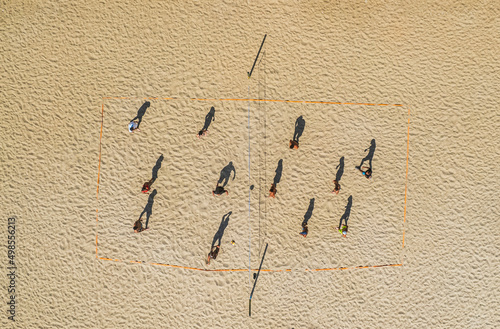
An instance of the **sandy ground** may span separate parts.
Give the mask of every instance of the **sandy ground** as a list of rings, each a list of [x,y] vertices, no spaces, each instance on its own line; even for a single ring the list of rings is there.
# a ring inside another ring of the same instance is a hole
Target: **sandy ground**
[[[471,1],[458,5],[451,1],[328,1],[157,2],[25,1],[0,3],[0,101],[4,123],[0,133],[2,239],[7,246],[13,229],[8,227],[8,218],[15,218],[15,257],[5,249],[1,265],[2,305],[1,328],[496,328],[499,322],[500,280],[499,180],[494,170],[499,161],[500,31],[500,4],[495,1]],[[355,170],[374,138],[373,179],[369,181]],[[251,269],[258,268],[267,243],[268,249],[259,275],[252,302],[252,316],[248,317],[248,299],[254,281],[248,271],[250,251]],[[210,193],[229,164],[234,168],[227,183],[228,195],[215,198]],[[135,235],[131,228],[150,200],[149,230]],[[287,149],[298,116],[306,122],[298,150]],[[129,134],[126,126],[145,102],[150,102],[137,133]],[[216,110],[207,138],[195,138],[212,106]],[[348,207],[350,211],[348,237],[344,240],[335,228]],[[205,262],[209,249],[219,236],[223,253],[209,265]],[[15,322],[9,319],[9,286],[15,284]],[[267,38],[251,79],[246,78],[265,33]],[[276,199],[266,197],[277,171],[281,173]],[[151,195],[140,194],[141,185],[157,172]],[[341,173],[341,194],[332,195],[333,179]],[[327,103],[226,100],[228,99],[323,101]],[[299,234],[304,218],[308,219],[309,234],[304,240]],[[16,265],[14,280],[10,277],[12,262]],[[376,106],[363,104],[400,104],[404,106]],[[337,170],[343,156],[343,173]]]

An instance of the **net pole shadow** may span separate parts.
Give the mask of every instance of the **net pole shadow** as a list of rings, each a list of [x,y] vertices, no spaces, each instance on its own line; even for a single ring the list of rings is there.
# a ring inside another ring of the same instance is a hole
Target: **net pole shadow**
[[[255,288],[257,282],[261,269],[268,247],[268,243],[266,243],[266,246],[261,261],[258,272],[257,272],[254,283],[249,299],[249,316],[251,316],[251,302]]]
[[[262,49],[264,43],[267,36],[267,34],[265,34],[265,35],[262,42],[256,57],[253,64],[252,68],[250,72],[247,72],[248,78],[250,78],[254,69],[256,63]]]

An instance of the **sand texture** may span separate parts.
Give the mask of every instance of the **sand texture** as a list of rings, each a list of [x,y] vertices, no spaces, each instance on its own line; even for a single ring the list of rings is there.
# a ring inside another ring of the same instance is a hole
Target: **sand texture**
[[[3,121],[0,137],[1,238],[7,247],[11,234],[7,218],[15,218],[15,322],[8,318],[11,259],[6,248],[1,263],[0,328],[496,328],[500,322],[500,275],[499,180],[495,172],[499,162],[500,120],[500,3],[496,1],[348,1],[128,1],[25,1],[8,1],[0,5],[0,99]],[[371,162],[374,177],[367,180],[355,169],[366,156],[365,166]],[[252,317],[248,314],[254,274],[264,258],[252,299]],[[129,133],[126,125],[140,113],[140,132]],[[149,230],[134,234],[133,223],[141,217]],[[206,264],[210,247],[221,245],[219,257]],[[212,192],[219,180],[229,193],[214,198]],[[349,229],[346,239],[335,228],[347,217]],[[150,194],[140,194],[142,183],[154,178]],[[248,75],[265,34],[266,38],[250,79]],[[300,148],[291,151],[288,141],[298,135]],[[340,181],[340,194],[332,194],[334,178]],[[277,181],[277,196],[270,199],[268,190]],[[309,231],[306,239],[299,235],[305,220]],[[198,140],[196,133],[208,126],[208,135]]]

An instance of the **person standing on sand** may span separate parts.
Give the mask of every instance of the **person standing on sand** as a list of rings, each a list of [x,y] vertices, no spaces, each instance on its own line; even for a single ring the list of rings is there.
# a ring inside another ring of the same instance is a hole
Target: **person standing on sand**
[[[277,185],[273,183],[269,191],[270,193],[270,195],[269,196],[273,198],[275,198],[275,196],[277,191],[276,186]]]
[[[359,166],[354,167],[359,170],[362,174],[364,176],[368,179],[370,179],[372,176],[372,169],[369,167],[364,167],[360,168]],[[367,170],[362,170],[365,169]]]
[[[139,220],[137,220],[134,224],[133,228],[135,233],[139,233],[143,231],[150,229],[148,228],[143,228],[142,221],[140,218]]]
[[[136,131],[140,131],[140,129],[138,127],[138,122],[136,121],[132,121],[128,124],[128,128],[129,132],[134,133]]]
[[[148,194],[150,189],[153,182],[153,179],[152,179],[149,181],[144,183],[142,188],[141,192],[145,194]]]
[[[339,194],[340,189],[340,185],[338,181],[337,180],[333,180],[334,185],[335,183],[334,191],[333,189],[332,193],[337,194]]]
[[[218,184],[217,184],[216,188],[212,191],[213,196],[219,196],[225,193],[227,194],[225,195],[228,195],[228,191],[223,188],[225,187],[223,187]]]
[[[346,237],[348,229],[348,226],[344,224],[341,228],[337,227],[336,229],[344,236],[342,237]]]
[[[308,226],[306,221],[305,220],[302,224],[302,232],[300,233],[299,234],[303,236],[305,238],[307,236],[308,232]]]
[[[207,264],[210,264],[210,260],[213,259],[215,260],[217,257],[221,249],[220,250],[220,245],[215,245],[217,246],[213,246],[209,254],[208,255]]]
[[[299,147],[298,141],[292,140],[290,140],[289,143],[289,148],[292,149],[298,149]]]
[[[208,135],[208,130],[204,129],[203,129],[199,131],[197,135],[197,139],[198,137],[200,140],[200,138]]]

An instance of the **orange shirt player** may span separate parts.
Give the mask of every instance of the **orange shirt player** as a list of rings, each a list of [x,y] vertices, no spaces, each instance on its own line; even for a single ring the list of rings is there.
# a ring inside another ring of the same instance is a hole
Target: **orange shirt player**
[[[277,191],[276,186],[277,185],[273,183],[269,191],[270,195],[269,196],[273,198],[275,198],[275,195]]]
[[[340,189],[340,185],[337,180],[333,180],[334,185],[335,183],[334,191],[333,189],[332,193],[337,194],[339,194]]]
[[[289,145],[290,149],[298,149],[299,147],[298,141],[292,140],[290,140]]]
[[[152,181],[152,180],[149,181],[144,183],[142,188],[141,191],[143,193],[147,194],[149,193]]]

